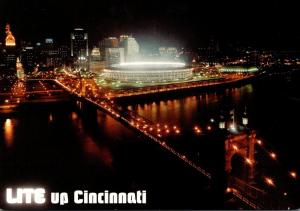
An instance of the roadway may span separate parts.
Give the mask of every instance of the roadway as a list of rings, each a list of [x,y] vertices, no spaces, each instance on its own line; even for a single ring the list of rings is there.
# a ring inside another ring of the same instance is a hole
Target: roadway
[[[11,83],[3,83],[0,90],[0,108],[12,108],[24,103],[37,103],[44,102],[44,103],[61,101],[68,99],[67,96],[68,94],[62,89],[58,86],[52,81],[34,80],[35,81],[27,80],[25,81],[17,80]]]
[[[175,125],[161,125],[153,122],[125,108],[119,106],[112,100],[118,96],[107,92],[107,90],[97,85],[94,80],[90,79],[63,78],[62,80],[55,80],[57,84],[63,87],[67,91],[81,99],[94,105],[107,113],[119,121],[124,123],[129,127],[142,134],[150,140],[160,145],[164,149],[171,153],[178,158],[197,171],[202,175],[209,180],[213,178],[209,172],[197,163],[192,160],[189,156],[181,153],[171,146],[167,144],[166,139],[170,136],[180,135],[181,129]],[[253,195],[262,195],[260,190],[248,185],[245,182],[240,188],[237,184],[236,180],[232,180],[230,184],[234,187],[233,195],[237,198],[245,203],[250,207],[254,209],[269,207],[267,206],[262,206],[263,203],[258,200],[253,200]],[[212,86],[235,82],[254,77],[253,75],[234,75],[229,77],[225,80],[219,81],[183,84],[172,86],[167,88],[165,87],[159,92],[171,91],[175,89],[188,89],[196,87]],[[150,89],[148,90],[137,90],[138,94],[148,94],[148,92],[158,92]],[[134,91],[130,92],[127,90],[121,94],[128,96],[132,96]],[[265,197],[261,199],[267,198]]]

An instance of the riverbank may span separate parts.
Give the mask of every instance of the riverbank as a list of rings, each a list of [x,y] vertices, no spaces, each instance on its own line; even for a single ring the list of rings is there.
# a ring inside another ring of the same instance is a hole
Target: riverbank
[[[183,86],[177,87],[171,87],[166,89],[164,88],[153,89],[148,91],[142,92],[137,91],[133,92],[127,92],[119,95],[115,95],[111,96],[116,102],[124,102],[147,99],[158,98],[167,98],[177,96],[184,96],[188,94],[192,94],[200,90],[205,91],[235,86],[240,86],[257,80],[263,76],[265,72],[261,72],[263,73],[247,75],[243,77],[233,79],[226,81],[205,82],[194,84],[183,84]]]

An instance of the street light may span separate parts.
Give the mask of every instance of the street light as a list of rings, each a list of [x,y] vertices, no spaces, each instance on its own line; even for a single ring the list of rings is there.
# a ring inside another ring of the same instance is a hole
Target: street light
[[[255,163],[251,160],[252,159],[246,158],[245,160],[247,164],[251,166],[252,165]]]
[[[265,177],[265,181],[267,185],[271,186],[275,186],[273,179],[269,178],[270,177]]]
[[[293,178],[296,179],[297,177],[297,173],[294,171],[290,171],[289,175]]]
[[[272,159],[276,159],[277,155],[273,152],[272,153],[271,151],[270,156]]]
[[[237,145],[232,145],[232,148],[236,151],[238,151],[238,149]]]
[[[261,140],[257,140],[256,142],[258,145],[262,145],[262,141]]]

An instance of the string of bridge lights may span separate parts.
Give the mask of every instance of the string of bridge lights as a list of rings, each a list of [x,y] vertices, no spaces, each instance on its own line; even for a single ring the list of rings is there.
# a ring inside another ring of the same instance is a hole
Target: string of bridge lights
[[[181,130],[179,126],[166,124],[158,123],[147,124],[145,120],[144,121],[142,117],[136,117],[135,120],[130,121],[132,125],[137,127],[154,134],[155,134],[156,131],[156,136],[160,138],[169,136],[170,135],[177,135],[181,134]],[[193,128],[195,133],[199,135],[204,132],[204,130],[207,130],[208,132],[213,130],[213,126],[210,124],[208,124],[205,129],[202,129],[199,125],[195,125]],[[265,176],[264,180],[267,185],[275,187],[275,182],[273,178]],[[273,151],[268,152],[268,153],[271,159],[276,160],[277,160],[277,154]],[[294,179],[297,179],[297,172],[295,171],[289,171],[289,176]],[[255,163],[256,162],[248,158],[245,158],[245,163],[249,165],[254,165]],[[256,144],[260,146],[264,145],[263,144],[262,140],[256,140]],[[238,151],[239,149],[237,145],[232,146],[234,150]],[[79,80],[75,86],[78,89],[80,86],[80,82]],[[210,123],[214,123],[216,121],[212,118],[211,117],[210,122]],[[230,125],[231,129],[234,128],[234,125]],[[106,97],[108,96],[107,94]]]
[[[133,126],[154,136],[158,138],[168,137],[174,135],[180,135],[182,130],[179,126],[163,123],[154,123],[147,120],[142,117],[137,115],[133,113],[130,113],[132,118],[129,123]],[[103,107],[113,114],[115,117],[120,118],[119,110],[111,99],[109,93],[103,91],[102,101],[98,97],[100,91],[99,86],[94,94],[86,96],[90,99],[97,97],[96,103],[100,103]],[[200,135],[206,132],[212,132],[214,129],[215,120],[212,117],[209,121],[210,123],[205,127],[201,127],[198,125],[194,125],[192,129],[196,135]],[[70,90],[75,93],[79,91],[81,94],[80,88],[82,84],[86,84],[84,80],[83,81],[77,80],[75,84],[72,79],[68,84]],[[276,187],[276,182],[272,177],[268,176],[264,176],[263,179],[264,183],[271,187]],[[278,160],[278,156],[275,151],[267,150],[265,151],[272,160]],[[288,176],[292,179],[296,180],[298,177],[297,172],[293,170],[288,172]],[[245,164],[252,166],[256,164],[255,161],[245,157]],[[263,148],[264,143],[261,139],[256,139],[255,144]],[[237,131],[236,124],[230,124],[227,129],[233,131]],[[238,151],[240,147],[236,144],[232,145],[233,150]],[[225,123],[223,124],[219,124],[219,128],[225,129]],[[248,123],[248,119],[243,119],[244,125]],[[283,195],[287,196],[288,192],[284,192]],[[90,86],[87,90],[91,90]],[[167,143],[161,142],[165,145]],[[104,102],[103,99],[107,99]],[[127,112],[131,112],[130,110]]]

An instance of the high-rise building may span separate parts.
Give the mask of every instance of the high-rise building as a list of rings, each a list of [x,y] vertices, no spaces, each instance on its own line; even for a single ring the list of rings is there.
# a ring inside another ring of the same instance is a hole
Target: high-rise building
[[[120,38],[120,47],[124,48],[125,60],[126,61],[133,61],[138,59],[139,53],[139,45],[134,37],[125,35],[121,35]]]
[[[41,66],[39,67],[49,68],[58,67],[65,64],[69,62],[70,55],[70,49],[68,46],[62,45],[57,45],[57,44],[52,38],[48,38],[44,40],[46,42],[38,43],[34,46],[34,51],[36,63],[37,63]],[[23,63],[23,64],[25,68],[25,63]],[[23,58],[22,61],[23,62]]]
[[[110,65],[122,62],[129,61],[134,61],[138,59],[139,51],[139,46],[137,42],[133,37],[126,35],[121,35],[119,39],[115,37],[111,37],[105,38],[99,43],[100,48],[101,60],[106,62],[106,65],[110,66]]]
[[[3,45],[0,41],[0,70],[4,70],[6,66],[5,59],[5,50]]]
[[[23,66],[27,69],[32,69],[35,65],[35,54],[34,47],[31,45],[27,45],[22,47],[21,56],[21,62],[25,65]]]
[[[5,52],[5,59],[6,67],[9,69],[14,69],[16,62],[16,53],[15,49],[6,49]]]
[[[118,48],[119,46],[119,40],[115,37],[107,37],[109,38],[104,38],[100,43],[99,45],[100,47],[101,60],[106,60],[106,49],[109,48]]]
[[[119,40],[121,44],[124,40],[128,39],[129,36],[127,35],[120,35],[120,36]]]
[[[76,60],[83,61],[87,61],[89,55],[88,46],[88,34],[81,28],[75,28],[73,32],[71,34],[71,57],[72,57]]]
[[[178,55],[178,53],[177,48],[173,47],[161,47],[160,46],[159,51],[161,58],[166,59],[174,60]]]
[[[219,60],[219,54],[220,52],[219,43],[216,39],[212,38],[209,41],[209,45],[207,51],[208,49],[208,62],[210,66],[213,66],[217,64]]]
[[[257,50],[253,49],[250,50],[250,49],[245,52],[245,57],[247,65],[251,65],[249,66],[253,65],[255,66],[259,65],[259,52]]]
[[[6,33],[5,46],[16,46],[15,38],[14,37],[10,29],[10,25],[8,23],[6,26]]]
[[[10,26],[11,25],[7,24],[5,29],[6,33],[5,44],[4,54],[5,58],[5,62],[6,68],[11,69],[15,69],[17,53],[16,48],[16,42],[14,37],[10,29]]]
[[[59,66],[59,53],[57,48],[54,43],[54,40],[51,38],[46,38],[44,43],[43,43],[41,51],[42,61],[45,67],[52,67]]]
[[[70,56],[69,57],[70,52],[70,48],[68,46],[63,45],[59,46],[58,47],[59,58],[61,58],[62,62],[62,63],[68,60]]]
[[[94,47],[91,52],[90,56],[90,60],[93,61],[100,61],[101,59],[100,49],[96,47]]]
[[[89,69],[90,72],[98,73],[104,69],[106,64],[105,64],[106,62],[102,60],[101,61],[101,56],[100,49],[96,47],[94,47],[91,52],[90,54]]]
[[[24,80],[25,78],[25,76],[23,66],[19,58],[17,58],[16,62],[16,66],[17,78],[21,80]]]
[[[117,64],[125,61],[124,54],[124,48],[107,48],[105,49],[106,61],[107,65],[109,66],[113,64]]]

